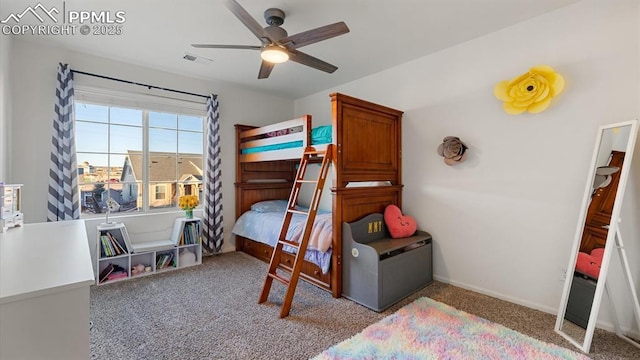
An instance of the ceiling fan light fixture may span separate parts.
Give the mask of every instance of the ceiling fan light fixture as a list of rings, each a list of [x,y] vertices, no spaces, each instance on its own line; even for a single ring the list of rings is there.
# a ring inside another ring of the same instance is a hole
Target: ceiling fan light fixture
[[[289,59],[289,55],[285,50],[278,46],[274,45],[269,45],[264,48],[261,52],[261,58],[265,61],[276,64],[285,62]]]

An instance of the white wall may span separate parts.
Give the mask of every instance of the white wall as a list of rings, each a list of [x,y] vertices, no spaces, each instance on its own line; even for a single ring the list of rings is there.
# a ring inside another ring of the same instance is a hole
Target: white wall
[[[10,183],[9,162],[9,143],[10,139],[9,134],[11,127],[11,75],[10,70],[11,66],[10,62],[11,58],[11,38],[6,36],[0,36],[0,180],[6,183]]]
[[[557,312],[563,287],[562,274],[567,268],[598,125],[633,119],[639,114],[640,42],[638,1],[629,0],[603,1],[587,0],[394,68],[296,101],[295,114],[313,113],[314,125],[331,123],[328,93],[337,91],[405,111],[403,125],[404,212],[415,217],[420,228],[430,231],[434,238],[434,271],[437,279],[552,313]],[[513,78],[537,64],[549,64],[566,78],[566,89],[547,111],[539,114],[507,115],[493,93],[493,88],[499,81]],[[640,279],[640,145],[631,168],[633,175],[626,190],[622,232],[630,245],[628,254],[636,280]],[[454,167],[446,166],[435,150],[447,135],[459,136],[470,148],[468,161]],[[630,309],[629,300],[624,300],[620,275],[613,272],[616,293],[626,316]],[[606,299],[600,312],[602,323],[609,323]]]
[[[221,137],[223,176],[223,199],[225,239],[225,251],[235,248],[229,237],[234,222],[235,206],[234,184],[235,178],[235,134],[233,124],[238,123],[265,124],[281,119],[292,118],[293,100],[248,90],[227,84],[195,79],[79,53],[32,43],[15,37],[12,46],[12,96],[13,112],[11,137],[13,141],[10,154],[12,181],[24,184],[23,208],[26,223],[46,221],[46,204],[52,119],[53,115],[57,64],[61,62],[70,64],[72,69],[201,94],[217,93],[220,104]],[[81,85],[148,93],[145,88],[75,74],[76,84]],[[174,97],[174,93],[156,91],[150,93]]]

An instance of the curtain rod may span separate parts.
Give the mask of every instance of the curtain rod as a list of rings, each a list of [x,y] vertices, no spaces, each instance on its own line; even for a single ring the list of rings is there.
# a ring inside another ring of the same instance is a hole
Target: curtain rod
[[[172,89],[145,84],[135,82],[116,78],[102,75],[75,70],[72,69],[70,72],[84,75],[96,77],[109,80],[126,83],[146,87],[150,89],[156,89],[161,90],[178,93],[187,95],[200,97],[209,99],[209,96],[193,93]]]

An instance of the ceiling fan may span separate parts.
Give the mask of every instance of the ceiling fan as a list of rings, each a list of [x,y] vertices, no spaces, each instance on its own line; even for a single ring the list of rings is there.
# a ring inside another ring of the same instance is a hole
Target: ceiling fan
[[[338,69],[336,66],[299,51],[298,48],[341,35],[350,32],[347,26],[343,21],[309,30],[290,36],[281,26],[285,18],[284,11],[274,8],[269,8],[263,13],[268,26],[263,28],[236,0],[224,0],[225,6],[263,43],[259,46],[245,45],[224,45],[202,44],[191,44],[194,48],[203,48],[238,49],[260,50],[262,61],[258,76],[258,79],[268,78],[275,64],[290,60],[331,74]]]

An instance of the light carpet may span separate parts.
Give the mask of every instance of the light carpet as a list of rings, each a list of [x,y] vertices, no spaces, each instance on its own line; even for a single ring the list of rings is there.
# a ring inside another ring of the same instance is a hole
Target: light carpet
[[[553,359],[590,359],[586,356],[556,345],[543,342],[477,316],[459,310],[426,297],[422,297],[380,321],[366,328],[358,334],[330,348],[314,358],[314,360],[337,359],[503,359],[507,360],[520,359],[534,359],[538,360]]]

